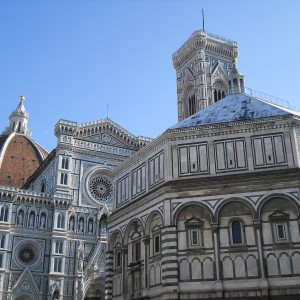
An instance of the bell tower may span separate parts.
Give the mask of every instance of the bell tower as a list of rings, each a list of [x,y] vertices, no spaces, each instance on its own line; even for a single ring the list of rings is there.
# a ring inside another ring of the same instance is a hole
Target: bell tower
[[[233,61],[236,61],[238,54],[238,46],[236,42],[215,36],[204,31],[200,30],[193,33],[191,37],[173,54],[173,64],[176,71],[177,83],[178,121],[182,121],[190,116],[223,98],[229,94],[229,86],[228,75],[233,66]]]

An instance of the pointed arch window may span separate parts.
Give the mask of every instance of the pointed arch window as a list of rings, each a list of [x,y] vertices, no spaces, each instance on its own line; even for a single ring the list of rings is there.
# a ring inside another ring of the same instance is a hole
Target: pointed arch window
[[[57,228],[64,228],[65,221],[65,217],[63,213],[59,212],[57,215]]]
[[[68,178],[68,174],[66,173],[61,173],[60,180],[60,184],[63,185],[67,185]]]
[[[195,94],[193,94],[189,96],[188,99],[188,106],[189,114],[190,116],[196,113],[196,103]]]
[[[8,207],[6,205],[2,205],[0,211],[0,221],[7,222],[8,220]]]
[[[55,253],[59,254],[63,254],[63,241],[56,241],[55,244]]]
[[[64,169],[69,169],[69,158],[67,157],[63,157],[61,163],[61,168]]]
[[[220,100],[226,96],[226,88],[220,83],[218,83],[214,85],[213,90],[214,102],[216,102]]]
[[[1,235],[0,236],[0,248],[3,248],[1,249],[5,248],[5,235],[3,234]]]

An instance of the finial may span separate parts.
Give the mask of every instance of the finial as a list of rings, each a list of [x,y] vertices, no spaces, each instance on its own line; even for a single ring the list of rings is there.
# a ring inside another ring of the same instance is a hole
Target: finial
[[[25,97],[21,95],[20,98],[20,102],[24,102],[25,98]]]

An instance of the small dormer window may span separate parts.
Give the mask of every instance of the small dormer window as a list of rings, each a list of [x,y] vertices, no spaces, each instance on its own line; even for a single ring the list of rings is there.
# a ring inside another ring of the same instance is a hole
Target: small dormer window
[[[275,243],[289,242],[289,225],[288,227],[289,219],[289,215],[286,213],[282,211],[276,211],[270,215],[269,218],[272,225],[272,226],[273,239]]]
[[[191,219],[186,221],[185,223],[187,234],[187,240],[188,244],[187,246],[192,249],[195,248],[203,247],[204,246],[203,241],[203,230],[204,222],[201,220],[197,218],[193,218]]]

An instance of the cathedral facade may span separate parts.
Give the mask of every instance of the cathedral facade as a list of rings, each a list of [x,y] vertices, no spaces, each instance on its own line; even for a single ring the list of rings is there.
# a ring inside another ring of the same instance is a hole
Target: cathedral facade
[[[29,116],[25,109],[23,96],[17,108],[11,115],[10,124],[2,135],[1,154],[0,220],[0,299],[104,299],[105,256],[107,249],[107,219],[112,210],[113,193],[112,170],[126,160],[151,140],[134,136],[111,120],[107,119],[81,124],[64,120],[60,120],[55,127],[55,133],[58,141],[57,146],[49,155],[37,144],[32,140],[27,127]],[[26,174],[27,166],[40,157],[41,162],[37,165],[30,166],[37,171]],[[22,189],[18,186],[20,173],[27,181],[23,182]],[[12,180],[9,186],[7,180]],[[44,157],[39,153],[45,153]]]
[[[177,79],[178,123],[153,140],[143,137],[136,137],[108,118],[86,123],[59,120],[55,127],[57,146],[50,154],[32,139],[28,127],[29,116],[25,109],[23,96],[0,139],[0,299],[8,300],[93,299],[121,300],[138,299],[241,299],[295,300],[300,296],[300,238],[299,229],[300,191],[299,113],[246,93],[244,76],[237,70],[238,43],[197,30],[172,57]]]

